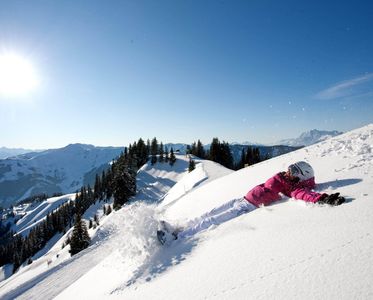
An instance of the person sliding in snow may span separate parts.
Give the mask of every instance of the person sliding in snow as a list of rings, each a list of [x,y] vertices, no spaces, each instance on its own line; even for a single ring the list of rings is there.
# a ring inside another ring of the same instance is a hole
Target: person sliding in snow
[[[232,200],[195,219],[188,222],[185,228],[174,229],[172,225],[165,221],[160,221],[161,229],[157,231],[157,237],[162,244],[172,240],[179,239],[191,236],[200,231],[208,228],[213,225],[218,225],[240,215],[251,211],[263,205],[265,206],[281,199],[280,193],[286,196],[308,202],[335,205],[339,205],[345,202],[345,198],[340,196],[339,193],[331,194],[313,192],[312,189],[316,187],[313,168],[307,162],[301,161],[289,166],[287,171],[278,173],[269,179],[264,183],[257,186],[250,190],[244,197]]]

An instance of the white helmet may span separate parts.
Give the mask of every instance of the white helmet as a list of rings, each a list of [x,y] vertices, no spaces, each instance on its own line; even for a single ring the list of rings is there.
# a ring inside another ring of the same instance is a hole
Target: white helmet
[[[291,175],[295,177],[298,177],[301,181],[306,180],[307,180],[314,177],[314,171],[310,164],[304,161],[299,161],[289,166],[288,169]]]

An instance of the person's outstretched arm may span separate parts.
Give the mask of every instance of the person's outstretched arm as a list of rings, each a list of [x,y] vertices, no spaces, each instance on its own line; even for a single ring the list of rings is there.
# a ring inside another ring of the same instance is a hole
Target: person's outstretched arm
[[[291,192],[291,197],[296,199],[314,203],[318,202],[321,198],[325,197],[326,194],[322,194],[315,192],[314,192],[307,188],[297,188]]]

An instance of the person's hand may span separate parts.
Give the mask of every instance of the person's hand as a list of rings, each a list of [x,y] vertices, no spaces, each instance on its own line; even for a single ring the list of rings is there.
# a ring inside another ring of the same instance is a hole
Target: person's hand
[[[329,194],[323,194],[323,195],[318,202],[319,203],[324,204],[328,204],[334,206],[340,205],[345,202],[345,198],[341,196],[340,197],[340,193],[334,193],[334,194],[327,195]]]

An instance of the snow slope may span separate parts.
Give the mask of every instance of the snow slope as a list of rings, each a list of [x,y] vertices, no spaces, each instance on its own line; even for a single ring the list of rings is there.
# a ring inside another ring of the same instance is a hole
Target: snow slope
[[[275,299],[368,299],[373,297],[373,205],[371,188],[373,181],[373,125],[369,125],[328,140],[209,181],[203,181],[203,173],[200,167],[193,172],[184,174],[158,205],[136,202],[114,213],[99,229],[91,246],[73,258],[31,279],[11,278],[0,285],[0,299],[70,299],[80,295],[85,299]],[[169,247],[160,247],[156,241],[155,232],[159,217],[181,224],[233,198],[243,196],[248,190],[277,172],[285,169],[291,162],[305,159],[314,166],[319,191],[331,192],[340,191],[347,199],[347,203],[337,207],[310,204],[286,198],[270,206],[261,208],[185,240],[176,241]],[[215,173],[212,167],[208,172]]]

